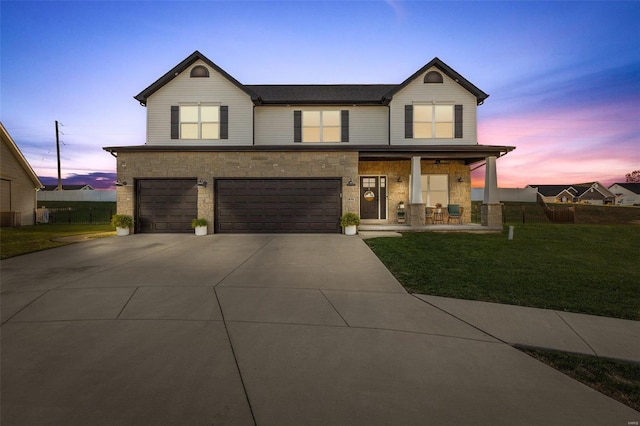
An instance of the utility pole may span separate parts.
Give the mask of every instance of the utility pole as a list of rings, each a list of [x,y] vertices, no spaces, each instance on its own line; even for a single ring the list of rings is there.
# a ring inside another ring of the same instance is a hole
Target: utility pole
[[[58,122],[57,120],[55,121],[56,139],[57,159],[58,181],[58,186],[56,189],[57,191],[61,191],[63,190],[61,174],[60,154],[59,137]]]

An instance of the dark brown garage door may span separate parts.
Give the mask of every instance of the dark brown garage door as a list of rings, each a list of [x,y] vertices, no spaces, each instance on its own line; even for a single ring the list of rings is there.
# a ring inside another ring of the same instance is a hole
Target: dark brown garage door
[[[136,187],[137,191],[137,219],[135,224],[137,232],[150,233],[170,233],[193,232],[190,221],[197,217],[197,192],[196,179],[143,179],[137,181]]]
[[[341,199],[340,195],[341,179],[223,179],[216,180],[215,221],[215,232],[228,233],[335,233],[340,232]]]

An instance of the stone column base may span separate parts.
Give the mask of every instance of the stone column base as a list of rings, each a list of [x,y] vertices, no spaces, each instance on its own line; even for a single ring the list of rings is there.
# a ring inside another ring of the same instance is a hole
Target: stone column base
[[[424,202],[419,204],[410,204],[408,214],[408,222],[410,226],[425,226],[425,206]]]
[[[503,225],[502,210],[503,203],[497,203],[495,204],[482,204],[481,209],[481,225],[490,227],[494,228],[499,227],[500,229]]]

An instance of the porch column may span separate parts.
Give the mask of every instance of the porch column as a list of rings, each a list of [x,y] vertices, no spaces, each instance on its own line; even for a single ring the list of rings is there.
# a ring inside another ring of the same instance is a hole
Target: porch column
[[[409,225],[414,226],[421,226],[425,225],[425,205],[422,197],[421,174],[421,157],[417,156],[411,157],[411,189],[409,211]]]
[[[484,197],[481,212],[481,225],[496,228],[502,228],[502,205],[500,201],[497,184],[496,157],[494,156],[486,157],[485,174],[485,178]]]

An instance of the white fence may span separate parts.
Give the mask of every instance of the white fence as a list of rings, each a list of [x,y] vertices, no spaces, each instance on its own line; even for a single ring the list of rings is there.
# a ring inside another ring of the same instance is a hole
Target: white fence
[[[499,201],[503,202],[507,201],[512,202],[536,202],[537,198],[537,190],[534,188],[525,188],[521,189],[517,188],[498,188]],[[471,193],[471,197],[472,201],[484,201],[484,188],[472,188]]]
[[[116,202],[116,190],[64,190],[62,191],[37,191],[37,201],[81,201],[104,202]]]

